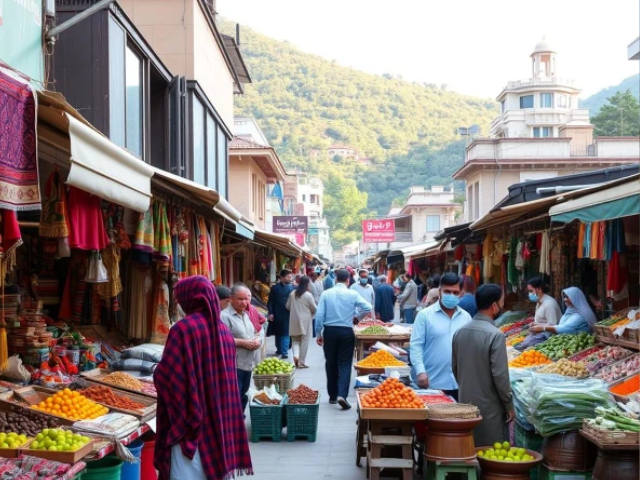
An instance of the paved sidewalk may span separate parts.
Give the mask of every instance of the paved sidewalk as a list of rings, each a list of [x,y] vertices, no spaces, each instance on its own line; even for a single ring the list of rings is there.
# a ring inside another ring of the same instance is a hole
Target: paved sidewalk
[[[318,435],[315,444],[300,439],[290,443],[286,441],[286,434],[280,444],[265,440],[250,445],[256,480],[318,480],[322,479],[359,480],[366,480],[365,458],[362,462],[362,468],[355,465],[355,444],[357,425],[356,401],[352,389],[348,399],[354,408],[348,411],[342,411],[338,405],[329,405],[326,390],[326,379],[322,348],[317,345],[314,340],[309,348],[307,363],[311,368],[296,371],[294,386],[303,384],[320,391],[320,406]],[[268,351],[269,357],[275,353],[273,338],[268,338]],[[247,428],[250,433],[250,419],[247,410]],[[355,377],[355,369],[352,376],[352,384]]]

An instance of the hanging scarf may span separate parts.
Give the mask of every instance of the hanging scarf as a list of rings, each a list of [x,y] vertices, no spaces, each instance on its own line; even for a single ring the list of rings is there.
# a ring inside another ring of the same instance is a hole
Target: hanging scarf
[[[169,480],[171,465],[171,446],[179,444],[185,457],[192,459],[198,450],[206,479],[218,480],[253,474],[246,429],[244,424],[236,373],[236,351],[234,339],[227,328],[221,322],[218,296],[210,281],[202,275],[182,280],[176,285],[174,292],[177,301],[187,316],[171,328],[161,361],[154,372],[154,381],[158,395],[157,426],[154,464],[159,473],[159,480]]]
[[[156,200],[153,205],[153,252],[155,261],[168,262],[172,254],[171,228],[168,220],[166,204],[165,202]]]
[[[60,176],[60,172],[56,171],[49,176],[44,188],[44,196],[39,229],[40,236],[48,238],[61,238],[69,236],[69,231],[67,207],[66,192]]]
[[[152,253],[154,250],[154,209],[155,201],[145,213],[140,213],[133,244],[133,248],[148,253]]]

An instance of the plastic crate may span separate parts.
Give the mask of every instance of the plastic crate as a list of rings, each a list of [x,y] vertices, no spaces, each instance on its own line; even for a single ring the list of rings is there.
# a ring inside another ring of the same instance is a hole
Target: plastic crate
[[[287,440],[291,442],[298,438],[304,438],[311,442],[316,442],[319,416],[319,408],[320,396],[319,394],[316,403],[312,405],[291,405],[285,404],[287,427]]]
[[[251,434],[250,438],[251,442],[256,443],[264,438],[268,438],[275,442],[280,442],[282,435],[282,429],[284,425],[284,413],[283,402],[279,405],[272,405],[268,406],[258,405],[250,405],[251,430]]]
[[[556,471],[551,470],[546,467],[543,464],[540,468],[540,480],[591,480],[591,472],[578,472]]]
[[[517,422],[516,421],[515,430],[515,442],[516,446],[527,449],[535,451],[541,453],[542,449],[543,441],[543,437],[535,433],[535,431],[531,431],[526,429]]]

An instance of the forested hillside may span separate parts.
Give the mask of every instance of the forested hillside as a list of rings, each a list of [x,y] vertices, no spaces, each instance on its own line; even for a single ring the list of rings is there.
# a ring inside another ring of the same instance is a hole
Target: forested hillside
[[[354,240],[359,229],[359,220],[365,215],[386,214],[394,199],[405,197],[411,185],[450,184],[450,175],[464,162],[464,142],[457,134],[457,127],[479,124],[484,134],[497,111],[493,100],[470,97],[446,90],[446,86],[412,83],[390,75],[378,76],[361,72],[319,57],[301,52],[287,42],[275,41],[243,26],[240,47],[253,81],[236,100],[237,114],[255,117],[288,169],[306,171],[321,176],[327,188],[326,211],[336,245]],[[357,148],[361,156],[372,158],[372,166],[363,166],[352,161],[320,155],[312,160],[309,155],[311,149],[324,150],[335,142]],[[222,24],[222,30],[231,33],[232,24]],[[346,211],[344,203],[353,203]]]
[[[640,75],[636,74],[622,81],[620,84],[608,87],[603,89],[591,96],[579,102],[580,108],[585,108],[589,109],[590,116],[593,117],[600,111],[601,107],[607,104],[607,99],[614,96],[618,92],[626,92],[628,89],[636,99],[640,100]]]

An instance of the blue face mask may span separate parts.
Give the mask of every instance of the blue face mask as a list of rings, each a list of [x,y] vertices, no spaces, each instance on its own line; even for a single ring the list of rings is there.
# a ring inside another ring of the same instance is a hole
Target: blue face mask
[[[363,286],[364,285],[368,283],[368,278],[364,277],[366,278],[360,278],[360,282]]]
[[[453,309],[457,307],[459,302],[459,297],[453,294],[444,293],[441,298],[441,302],[444,307],[448,309]]]
[[[537,302],[539,299],[538,295],[534,293],[529,293],[528,297],[530,301],[535,302]]]

